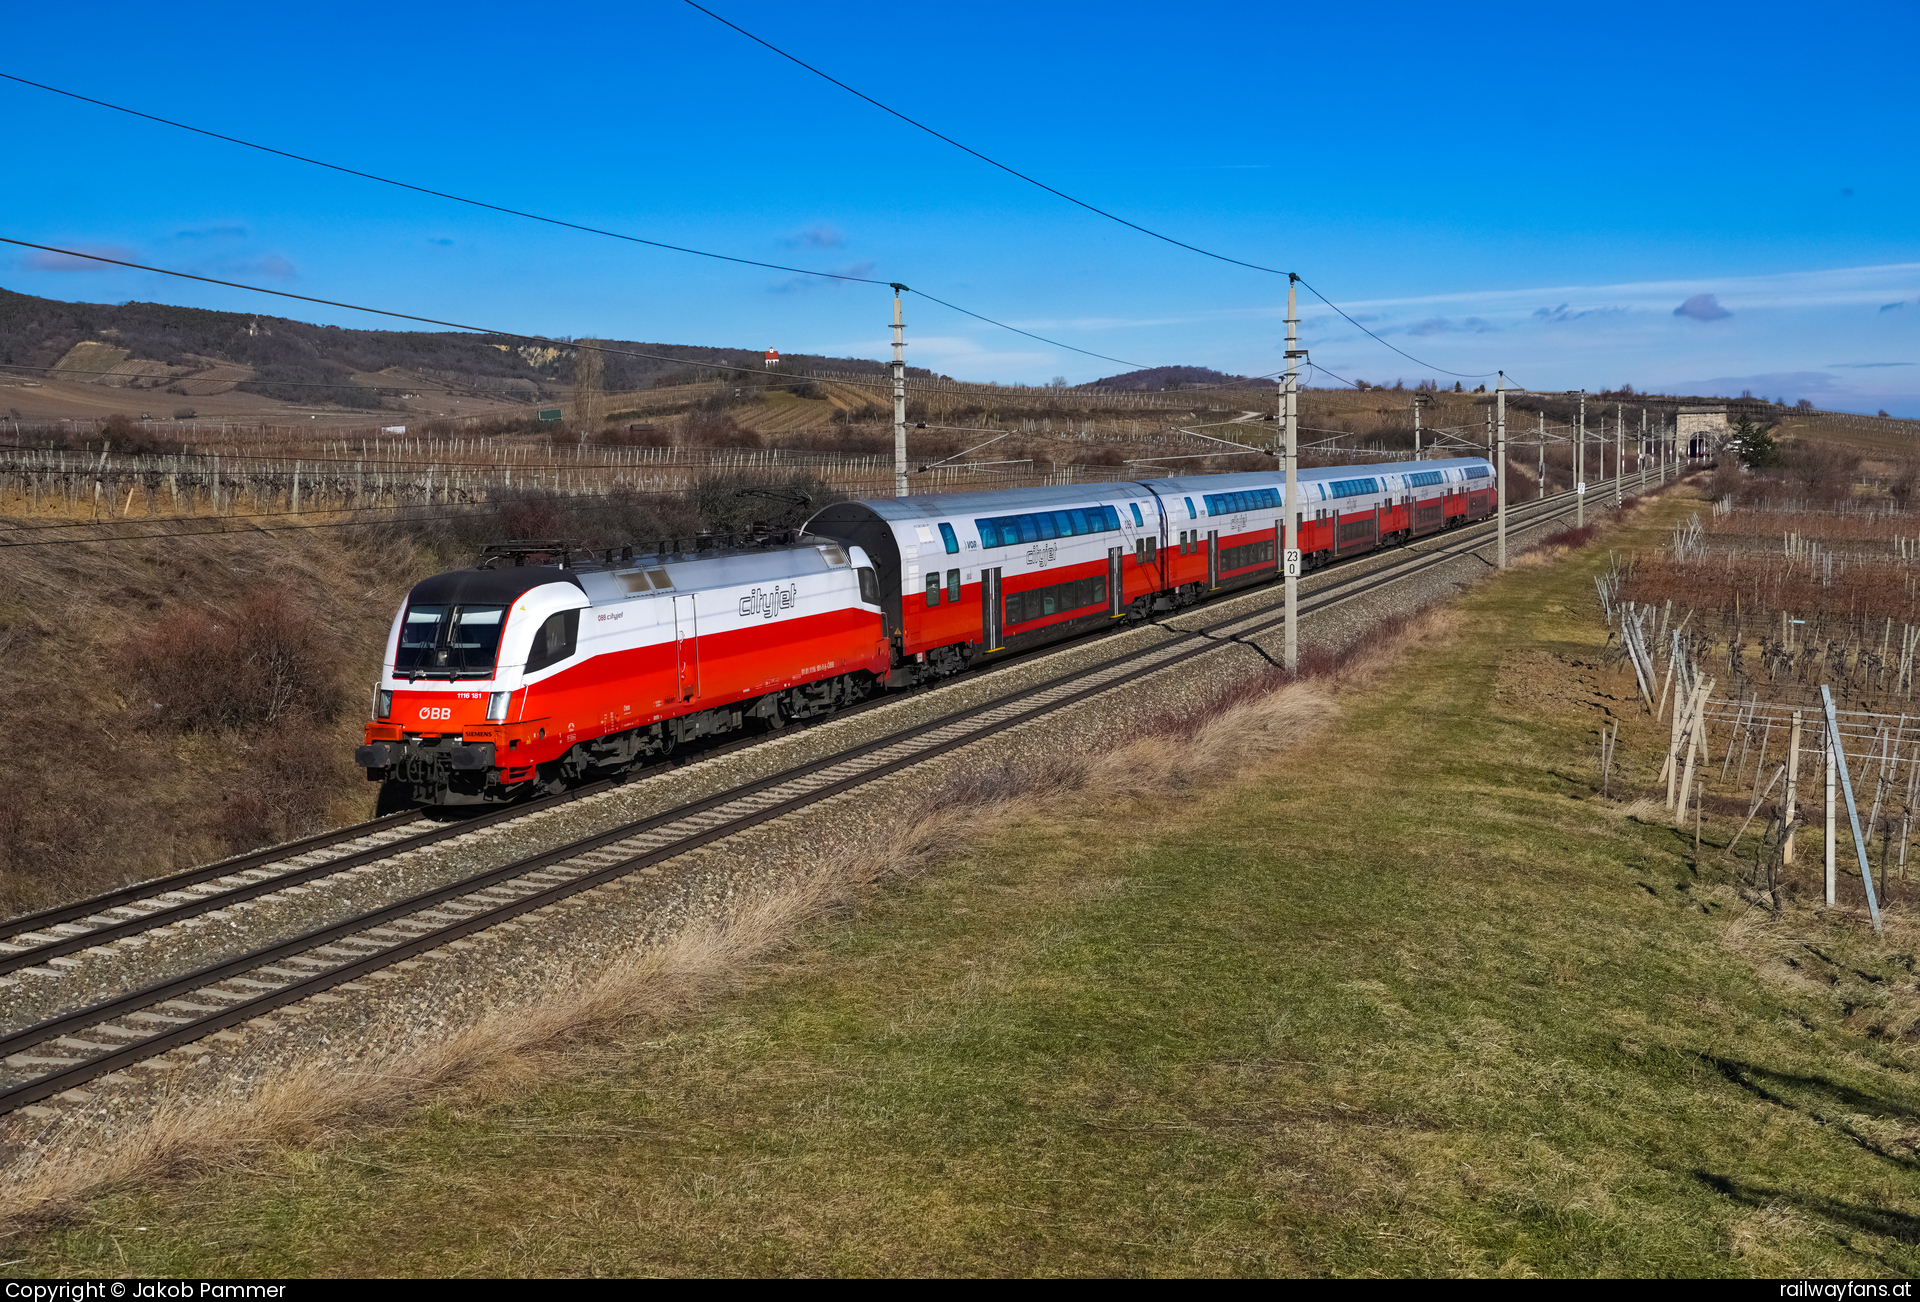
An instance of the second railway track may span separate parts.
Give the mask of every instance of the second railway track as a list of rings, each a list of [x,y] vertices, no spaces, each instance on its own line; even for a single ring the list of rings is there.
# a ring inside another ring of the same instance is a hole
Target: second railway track
[[[46,1100],[82,1084],[633,873],[655,872],[666,861],[1182,663],[1269,632],[1283,622],[1268,604],[1191,628],[1178,626],[1218,612],[1202,606],[1158,625],[1169,637],[1053,676],[1017,693],[973,704],[662,812],[415,893],[321,927],[49,1016],[0,1036],[0,1113]],[[264,863],[251,856],[69,906],[57,922],[35,914],[44,941],[0,958],[16,968],[108,944],[178,920],[207,913],[529,812],[517,809],[423,831],[401,816],[358,827],[323,845],[281,847]],[[1484,528],[1422,540],[1427,550],[1402,549],[1368,572],[1333,579],[1299,600],[1303,616],[1407,579],[1485,545]],[[1511,511],[1510,527],[1530,527],[1574,509],[1566,494]],[[159,908],[144,907],[163,884],[184,897]],[[1274,593],[1268,588],[1235,595],[1234,600]],[[612,783],[568,794],[576,799]],[[1042,661],[1060,648],[1025,658]]]

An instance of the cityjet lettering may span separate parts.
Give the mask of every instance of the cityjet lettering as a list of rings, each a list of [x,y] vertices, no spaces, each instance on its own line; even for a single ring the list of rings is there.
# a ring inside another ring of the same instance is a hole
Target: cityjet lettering
[[[1044,566],[1053,562],[1057,554],[1057,546],[1052,543],[1045,543],[1030,547],[1025,562],[1031,566]]]
[[[776,586],[770,589],[753,588],[749,594],[741,598],[739,604],[739,615],[744,618],[759,617],[763,619],[771,619],[796,606],[798,588],[796,583],[783,587]]]

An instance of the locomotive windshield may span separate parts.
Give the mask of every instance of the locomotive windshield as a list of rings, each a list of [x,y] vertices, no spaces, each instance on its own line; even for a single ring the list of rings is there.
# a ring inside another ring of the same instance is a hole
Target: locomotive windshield
[[[506,607],[498,605],[411,605],[408,610],[401,631],[395,665],[396,673],[406,674],[489,677],[493,674]]]

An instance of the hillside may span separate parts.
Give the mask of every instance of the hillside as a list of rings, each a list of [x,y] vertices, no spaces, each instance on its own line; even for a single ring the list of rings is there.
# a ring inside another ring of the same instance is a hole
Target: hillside
[[[1078,387],[1082,389],[1156,392],[1198,387],[1252,387],[1270,384],[1270,380],[1227,374],[1202,366],[1179,366],[1175,365],[1142,369],[1100,379]]]
[[[227,395],[244,394],[249,415],[283,403],[302,412],[413,412],[468,415],[558,401],[571,389],[575,352],[475,333],[354,330],[271,316],[135,302],[119,305],[63,302],[0,290],[0,407],[22,419],[103,416],[132,404],[171,410],[189,398],[208,415],[237,409]],[[604,345],[672,360],[604,354],[604,387],[617,392],[716,377],[721,366],[761,368],[765,349],[603,339]],[[886,369],[880,361],[794,354],[782,358],[784,369],[879,375]],[[909,367],[918,378],[932,373]]]

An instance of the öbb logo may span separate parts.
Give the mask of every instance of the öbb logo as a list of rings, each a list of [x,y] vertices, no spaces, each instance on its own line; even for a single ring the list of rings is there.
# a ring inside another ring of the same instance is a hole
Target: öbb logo
[[[419,717],[424,720],[450,720],[451,714],[451,707],[422,707],[419,711]]]
[[[798,584],[791,584],[785,587],[775,586],[770,589],[753,588],[748,595],[741,598],[739,604],[739,615],[744,618],[759,617],[765,619],[772,619],[797,605]]]

